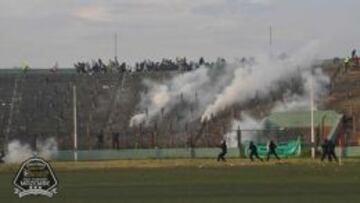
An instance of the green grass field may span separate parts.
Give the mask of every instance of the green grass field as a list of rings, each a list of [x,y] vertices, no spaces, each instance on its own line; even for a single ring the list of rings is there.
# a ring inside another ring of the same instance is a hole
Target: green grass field
[[[43,197],[25,197],[21,199],[14,195],[12,181],[18,165],[0,165],[0,202],[82,202],[86,203],[95,202],[204,202],[289,202],[360,202],[360,160],[345,160],[342,166],[332,163],[322,163],[318,161],[304,160],[288,160],[279,162],[273,161],[269,163],[251,163],[247,160],[230,160],[225,164],[206,159],[202,160],[162,160],[126,161],[78,162],[56,162],[52,164],[60,183],[59,192],[54,198],[50,199]]]

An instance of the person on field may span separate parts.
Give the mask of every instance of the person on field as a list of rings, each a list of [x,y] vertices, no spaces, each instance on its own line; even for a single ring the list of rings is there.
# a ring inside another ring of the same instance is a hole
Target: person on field
[[[253,159],[254,156],[258,159],[262,161],[264,160],[258,156],[257,148],[255,144],[254,145],[253,141],[250,141],[249,148],[250,152],[249,157],[251,161],[254,161],[254,157]]]
[[[113,132],[112,137],[112,145],[113,149],[119,149],[119,136],[120,136],[119,132]]]
[[[329,145],[328,147],[329,143],[327,139],[326,138],[321,146],[322,150],[321,162],[322,161],[327,157],[328,157],[328,160],[331,161],[330,159],[332,158],[329,156],[329,150],[328,152]]]
[[[338,159],[335,153],[335,143],[333,141],[329,140],[328,143],[328,153],[329,161],[332,161],[333,158],[335,161],[338,161]]]
[[[4,150],[1,150],[0,155],[0,163],[4,163],[4,160],[3,160],[5,156],[5,154]]]
[[[217,158],[217,161],[221,161],[220,160],[225,162],[226,161],[225,156],[227,152],[227,147],[226,142],[224,139],[221,143],[220,147],[222,151],[220,153]]]
[[[104,135],[102,129],[99,134],[97,136],[97,149],[101,149],[103,147],[104,141]]]
[[[277,145],[271,140],[268,145],[267,148],[268,146],[267,161],[269,161],[271,155],[273,155],[277,158],[276,159],[280,160],[280,159],[277,154],[276,151]]]

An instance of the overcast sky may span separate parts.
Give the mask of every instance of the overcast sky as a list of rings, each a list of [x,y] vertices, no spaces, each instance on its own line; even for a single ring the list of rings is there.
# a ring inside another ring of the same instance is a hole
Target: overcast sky
[[[320,45],[319,57],[324,58],[347,55],[352,48],[360,48],[360,10],[360,0],[354,0],[174,0],[25,0],[0,0],[0,67],[5,68],[19,65],[23,62],[27,62],[33,67],[50,67],[58,60],[60,67],[70,67],[76,61],[100,57],[106,60],[114,56],[114,32],[118,33],[118,56],[121,61],[133,62],[142,59],[159,59],[167,57],[185,56],[189,58],[196,58],[203,56],[209,60],[221,56],[230,60],[238,57],[255,55],[268,50],[268,30],[270,23],[273,28],[273,49],[277,52],[291,52],[312,41],[318,41]]]

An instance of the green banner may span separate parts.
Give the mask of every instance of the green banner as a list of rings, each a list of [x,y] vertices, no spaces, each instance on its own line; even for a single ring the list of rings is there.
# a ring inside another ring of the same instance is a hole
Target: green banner
[[[300,155],[301,151],[301,145],[300,138],[296,139],[298,140],[293,140],[286,142],[281,142],[277,143],[277,146],[276,151],[279,156],[284,156],[282,157],[289,156],[293,156]],[[256,144],[259,156],[263,156],[263,157],[267,155],[268,149],[267,144]],[[246,156],[248,156],[250,152],[249,147],[247,144],[245,152]]]

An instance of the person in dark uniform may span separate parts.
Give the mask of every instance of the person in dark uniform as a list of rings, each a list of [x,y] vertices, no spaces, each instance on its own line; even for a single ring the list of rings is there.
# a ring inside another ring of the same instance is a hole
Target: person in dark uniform
[[[274,155],[276,158],[276,159],[280,160],[280,159],[277,154],[276,151],[277,145],[271,140],[268,145],[267,161],[269,161],[270,155]]]
[[[332,158],[329,156],[329,152],[328,150],[329,146],[328,145],[329,143],[327,139],[326,138],[321,146],[322,150],[321,162],[322,161],[327,157],[328,157],[328,160],[331,161],[330,159]]]
[[[104,136],[103,131],[99,131],[101,132],[97,135],[97,148],[100,149],[103,147],[104,140]]]
[[[4,158],[5,157],[5,153],[4,150],[1,150],[0,153],[0,163],[4,163],[3,157]]]
[[[227,141],[223,140],[220,146],[221,150],[222,150],[218,156],[217,159],[217,161],[220,161],[221,160],[225,162],[226,161],[225,156],[227,152],[227,147],[226,142]]]
[[[253,155],[254,156],[258,159],[262,161],[264,160],[258,156],[257,148],[255,144],[252,142],[254,141],[250,141],[249,148],[250,152],[249,157],[251,160],[252,161],[254,161]]]
[[[113,149],[119,149],[119,132],[113,132],[112,137],[112,145]]]
[[[333,157],[335,161],[336,161],[337,163],[338,159],[335,153],[335,143],[333,141],[329,140],[328,143],[328,153],[329,161],[333,161],[332,160]]]

